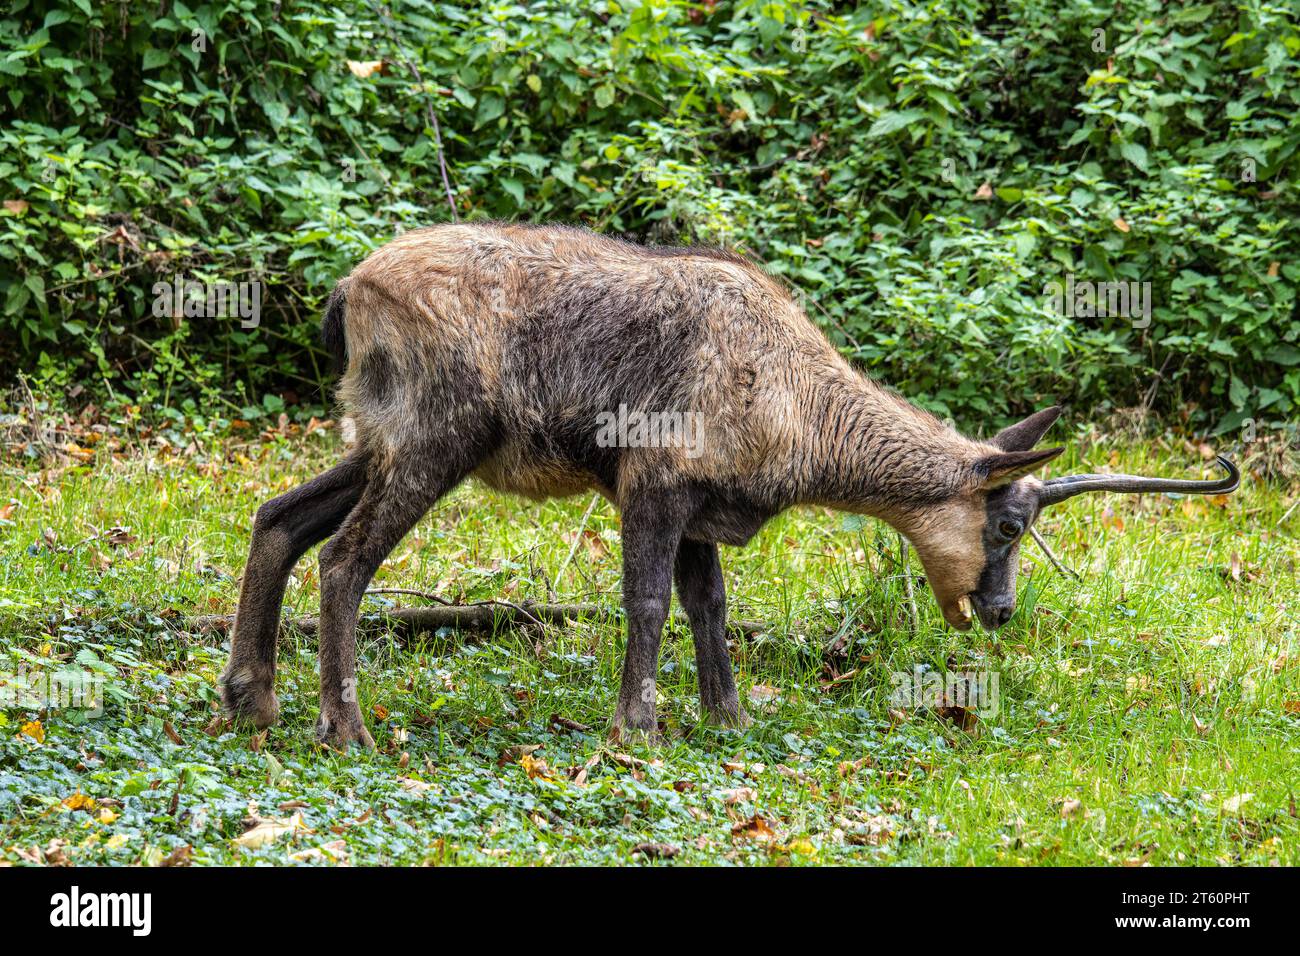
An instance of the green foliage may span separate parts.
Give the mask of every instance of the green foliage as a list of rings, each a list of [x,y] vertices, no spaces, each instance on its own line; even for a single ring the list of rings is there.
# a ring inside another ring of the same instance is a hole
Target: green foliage
[[[449,217],[431,119],[437,116],[458,211],[463,218],[565,219],[654,241],[694,240],[736,246],[791,282],[839,346],[910,397],[968,422],[1000,418],[1051,397],[1091,408],[1153,399],[1165,408],[1192,401],[1199,421],[1228,430],[1248,416],[1291,416],[1300,400],[1300,255],[1297,149],[1300,145],[1300,11],[1276,1],[1168,7],[1157,0],[1060,4],[886,1],[858,7],[768,2],[400,3],[389,20],[367,2],[91,4],[84,0],[17,0],[0,21],[0,168],[7,205],[0,213],[0,344],[23,364],[151,399],[199,389],[245,411],[274,391],[290,403],[320,401],[325,357],[313,345],[319,305],[335,280],[396,231]],[[152,286],[179,273],[194,279],[264,282],[261,324],[154,316]],[[1061,316],[1045,288],[1074,281],[1150,283],[1150,318]]]

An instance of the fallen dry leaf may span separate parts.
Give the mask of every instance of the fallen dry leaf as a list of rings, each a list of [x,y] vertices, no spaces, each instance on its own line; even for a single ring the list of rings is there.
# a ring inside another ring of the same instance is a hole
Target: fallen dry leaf
[[[634,855],[639,853],[652,858],[671,858],[677,856],[680,851],[680,847],[662,843],[639,843],[631,851]]]
[[[836,768],[841,777],[848,777],[865,767],[872,766],[872,758],[869,756],[865,756],[855,761],[841,761]]]
[[[759,684],[750,688],[747,695],[750,702],[756,710],[762,713],[772,713],[777,710],[780,702],[781,693],[779,689],[768,685]]]
[[[771,842],[776,839],[776,834],[766,819],[760,814],[756,814],[748,820],[740,822],[732,827],[733,838],[747,839],[759,842]]]
[[[290,854],[290,859],[300,862],[312,861],[327,862],[346,862],[347,856],[347,846],[345,841],[340,839]]]
[[[288,818],[270,818],[252,817],[246,820],[247,830],[239,837],[234,839],[234,844],[247,848],[253,849],[261,847],[299,831],[308,831],[299,812]]]
[[[94,810],[96,805],[94,799],[80,792],[78,792],[62,800],[62,806],[72,811],[82,810],[89,812]]]
[[[1060,815],[1064,820],[1078,813],[1083,807],[1081,801],[1074,799],[1066,799],[1063,803],[1060,811]]]
[[[178,847],[165,857],[158,861],[156,865],[160,867],[183,867],[191,865],[192,850],[192,846],[186,845]]]
[[[535,758],[528,754],[524,754],[519,759],[519,765],[523,768],[530,779],[540,778],[549,780],[551,777],[549,767],[543,758]]]

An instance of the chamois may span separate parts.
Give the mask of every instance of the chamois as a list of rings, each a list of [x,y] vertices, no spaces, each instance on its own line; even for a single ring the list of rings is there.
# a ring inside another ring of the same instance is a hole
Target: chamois
[[[883,519],[913,543],[947,624],[968,630],[974,613],[985,628],[998,628],[1014,613],[1018,544],[1043,507],[1086,490],[1224,493],[1237,487],[1237,469],[1220,457],[1229,476],[1219,481],[1185,481],[1110,475],[1037,478],[1031,474],[1064,450],[1033,448],[1061,412],[1048,407],[985,441],[970,439],[856,371],[812,323],[781,283],[739,255],[713,249],[644,247],[570,227],[491,223],[436,226],[406,233],[373,252],[331,293],[322,332],[343,373],[338,398],[355,423],[356,443],[341,464],[258,508],[222,688],[227,713],[264,727],[276,718],[276,638],[284,589],[293,565],[313,544],[329,538],[320,554],[320,712],[316,736],[331,745],[373,744],[355,699],[355,631],[362,594],[382,561],[435,502],[471,475],[500,491],[541,499],[595,489],[621,509],[627,644],[613,733],[655,731],[655,682],[660,641],[674,583],[693,632],[703,713],[726,726],[749,722],[737,694],[724,633],[726,595],[717,544],[744,545],[768,519],[794,504],[821,505]],[[604,426],[614,412],[656,422],[694,415],[696,441],[689,449],[672,430],[612,442]]]

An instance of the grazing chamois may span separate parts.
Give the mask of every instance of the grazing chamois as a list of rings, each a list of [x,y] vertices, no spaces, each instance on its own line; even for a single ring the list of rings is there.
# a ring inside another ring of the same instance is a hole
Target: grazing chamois
[[[965,631],[975,613],[986,628],[1001,627],[1014,612],[1018,545],[1042,507],[1087,490],[1223,493],[1236,489],[1238,472],[1222,457],[1227,479],[1199,482],[1098,474],[1038,480],[1030,474],[1063,450],[1034,448],[1061,410],[1048,407],[985,441],[969,439],[858,373],[815,327],[782,284],[740,256],[712,249],[643,247],[572,227],[494,224],[441,225],[406,233],[373,252],[331,294],[323,324],[323,339],[343,370],[339,400],[355,422],[356,444],[340,465],[258,508],[222,687],[227,713],[265,727],[278,716],[273,686],[281,602],[291,567],[314,544],[329,537],[320,555],[320,714],[316,734],[331,745],[371,744],[355,695],[355,626],[362,595],[381,562],[436,501],[471,475],[498,490],[540,499],[595,489],[621,509],[627,646],[613,731],[654,732],[656,660],[674,583],[693,632],[703,713],[724,724],[744,723],[724,634],[725,591],[717,544],[744,545],[769,518],[796,504],[822,505],[884,519],[914,544],[946,622]],[[681,421],[693,422],[694,440],[686,443]]]

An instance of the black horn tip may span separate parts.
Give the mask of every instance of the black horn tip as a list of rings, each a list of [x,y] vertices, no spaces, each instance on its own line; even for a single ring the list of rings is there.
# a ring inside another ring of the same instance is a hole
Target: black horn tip
[[[1240,481],[1240,472],[1233,462],[1225,456],[1221,455],[1216,455],[1216,463],[1227,472],[1228,476],[1224,481],[1224,486],[1219,493],[1230,493],[1234,491],[1239,487]]]

